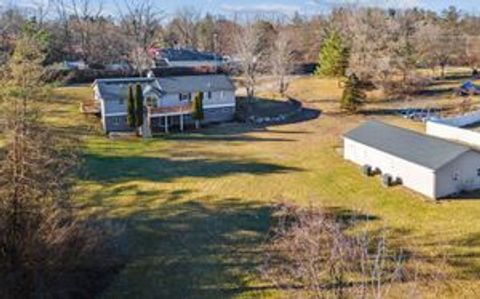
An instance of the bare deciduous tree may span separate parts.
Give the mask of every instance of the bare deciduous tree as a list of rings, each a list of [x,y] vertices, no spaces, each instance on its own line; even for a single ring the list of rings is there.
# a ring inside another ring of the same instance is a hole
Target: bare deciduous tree
[[[273,43],[273,46],[270,52],[270,59],[271,71],[273,75],[277,78],[277,84],[278,92],[283,96],[288,87],[287,76],[292,72],[293,68],[293,59],[292,38],[289,34],[289,32],[284,31],[280,31],[277,36]]]
[[[129,1],[125,0],[123,4],[126,9],[124,13],[120,10],[121,20],[121,26],[130,46],[129,53],[130,59],[139,73],[152,65],[151,57],[149,55],[149,49],[154,43],[158,37],[161,27],[161,22],[163,18],[163,12],[157,8],[154,1],[150,0],[137,0]]]
[[[70,0],[69,7],[67,8],[71,13],[70,17],[72,20],[70,24],[72,32],[76,41],[78,41],[79,48],[77,52],[86,63],[98,63],[92,58],[99,49],[97,45],[93,41],[104,33],[101,29],[103,14],[103,0],[96,1],[86,0]]]
[[[177,37],[176,44],[181,47],[187,47],[196,48],[198,44],[197,31],[197,26],[200,20],[201,13],[197,9],[193,7],[184,7],[184,8],[177,10],[173,19],[171,22],[170,27]]]
[[[348,226],[354,224],[356,220],[352,218],[351,223],[341,222],[333,215],[329,215],[315,209],[302,209],[287,205],[279,205],[276,210],[275,214],[278,218],[278,223],[275,227],[266,246],[266,254],[261,270],[264,277],[280,289],[289,290],[301,290],[315,298],[326,298],[330,297],[341,298],[349,297],[364,298],[387,298],[391,285],[401,280],[405,274],[404,263],[404,255],[395,253],[387,248],[386,239],[384,233],[374,239],[367,231],[357,234],[345,233]]]
[[[247,96],[249,99],[253,99],[255,95],[255,89],[257,82],[257,76],[266,63],[265,59],[266,49],[260,45],[260,40],[261,32],[254,22],[249,22],[235,32],[234,41],[236,58],[243,73]]]

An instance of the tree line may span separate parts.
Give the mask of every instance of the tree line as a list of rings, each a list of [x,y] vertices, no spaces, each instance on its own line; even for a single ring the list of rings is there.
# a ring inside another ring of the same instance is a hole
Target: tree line
[[[439,66],[454,63],[473,65],[478,64],[479,55],[474,37],[480,28],[479,16],[470,15],[452,7],[440,13],[416,8],[403,10],[355,7],[344,7],[333,9],[331,13],[311,16],[303,16],[297,13],[293,17],[256,15],[248,17],[237,15],[227,17],[219,15],[204,14],[192,7],[182,7],[169,16],[156,1],[148,0],[118,1],[114,11],[105,9],[102,1],[82,0],[52,0],[36,9],[26,9],[19,6],[4,7],[0,16],[2,51],[8,51],[11,39],[20,32],[23,25],[33,18],[37,20],[37,26],[49,33],[51,42],[48,51],[48,62],[79,58],[90,64],[105,64],[127,59],[140,63],[141,57],[151,46],[166,47],[176,46],[193,48],[233,56],[239,52],[234,41],[236,32],[241,28],[246,29],[246,19],[251,20],[257,25],[262,44],[272,47],[277,42],[276,35],[287,31],[292,37],[292,48],[298,61],[315,62],[320,47],[327,39],[329,30],[336,28],[350,48],[351,55],[366,60],[384,58],[385,54],[396,54],[390,60],[395,61],[396,67],[403,69],[416,62],[426,67]],[[385,61],[377,66],[379,72],[393,61]]]
[[[243,73],[243,81],[249,98],[254,96],[258,75],[273,74],[277,80],[278,91],[283,94],[288,87],[288,76],[292,73],[295,64],[308,63],[318,63],[317,75],[342,76],[354,74],[359,81],[393,94],[413,92],[424,83],[425,76],[418,76],[418,68],[430,70],[429,77],[444,77],[447,65],[477,67],[480,61],[480,17],[460,10],[453,6],[441,12],[417,8],[401,9],[389,9],[355,6],[336,7],[329,13],[305,16],[298,13],[290,17],[279,15],[237,14],[229,16],[206,14],[192,7],[181,8],[171,14],[167,14],[158,3],[152,0],[119,0],[114,11],[105,9],[102,1],[82,0],[50,0],[47,5],[28,10],[13,6],[4,8],[0,15],[0,59],[4,63],[12,51],[15,38],[26,23],[34,24],[37,29],[45,32],[44,41],[47,46],[46,57],[43,63],[47,65],[68,60],[82,60],[93,68],[101,68],[113,63],[126,62],[139,72],[152,65],[151,48],[186,47],[209,52],[216,52],[232,58]]]

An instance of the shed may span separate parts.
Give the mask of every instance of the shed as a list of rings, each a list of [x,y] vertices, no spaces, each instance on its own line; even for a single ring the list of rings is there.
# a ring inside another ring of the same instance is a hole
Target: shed
[[[344,135],[344,158],[359,165],[370,167],[399,181],[406,187],[434,199],[446,197],[465,191],[480,189],[480,153],[466,145],[423,134],[380,122],[368,121]]]

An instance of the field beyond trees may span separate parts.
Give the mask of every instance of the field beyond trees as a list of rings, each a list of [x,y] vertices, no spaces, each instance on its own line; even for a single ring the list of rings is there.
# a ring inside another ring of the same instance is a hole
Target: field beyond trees
[[[434,269],[440,266],[443,256],[448,255],[444,268],[457,278],[453,281],[443,281],[418,289],[427,297],[473,297],[480,280],[480,201],[469,199],[434,203],[401,187],[386,189],[382,187],[379,179],[363,177],[357,167],[343,160],[341,154],[341,135],[367,118],[373,118],[422,131],[424,125],[386,114],[384,110],[397,105],[378,100],[363,107],[365,113],[349,116],[338,112],[338,100],[341,95],[335,81],[306,77],[293,81],[288,94],[304,102],[308,108],[322,113],[316,119],[279,126],[253,127],[246,124],[232,123],[209,127],[196,132],[174,134],[150,140],[109,140],[99,132],[97,120],[85,118],[78,113],[79,102],[92,96],[90,86],[60,88],[53,90],[54,98],[46,107],[49,122],[65,134],[79,134],[84,136],[84,170],[78,181],[79,204],[92,213],[100,213],[123,229],[121,246],[130,259],[103,293],[104,298],[159,297],[170,298],[277,297],[281,296],[273,287],[259,278],[258,267],[261,263],[262,247],[273,222],[272,203],[287,202],[304,206],[319,206],[330,212],[345,216],[367,215],[357,228],[386,229],[388,245],[421,257],[421,269]],[[420,105],[432,103],[453,105],[461,100],[441,94],[419,97],[411,104]],[[404,283],[393,290],[394,297],[403,297],[414,290]],[[445,84],[458,84],[454,81]]]

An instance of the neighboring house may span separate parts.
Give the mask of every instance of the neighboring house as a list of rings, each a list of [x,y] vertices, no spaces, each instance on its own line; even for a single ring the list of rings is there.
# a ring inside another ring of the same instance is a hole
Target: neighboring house
[[[219,67],[223,66],[226,62],[225,58],[217,54],[213,53],[204,52],[200,52],[196,50],[185,48],[174,48],[158,49],[154,48],[150,50],[150,54],[155,60],[156,67],[160,68],[163,67],[199,67],[204,66]]]
[[[110,71],[115,71],[128,72],[132,71],[132,69],[131,65],[126,62],[119,62],[117,63],[112,63],[105,65],[105,70]]]
[[[127,97],[129,85],[135,86],[137,83],[141,85],[145,101],[144,134],[147,138],[151,131],[163,131],[168,132],[170,128],[177,127],[182,131],[185,125],[189,125],[195,123],[191,116],[192,110],[192,102],[196,94],[200,92],[204,93],[203,107],[204,111],[204,119],[201,123],[209,123],[230,121],[234,119],[236,105],[235,92],[235,86],[228,76],[221,74],[207,74],[188,76],[181,76],[155,77],[151,71],[147,77],[141,78],[99,79],[94,82],[95,100],[100,108],[103,129],[107,132],[114,132],[131,130],[127,123]]]
[[[364,167],[370,168],[401,182],[404,186],[435,199],[448,197],[462,192],[480,189],[480,153],[465,145],[430,136],[425,135],[412,131],[378,122],[367,122],[344,135],[344,158]]]
[[[88,68],[88,66],[83,60],[79,60],[77,61],[64,61],[63,65],[65,69],[70,70],[84,70]]]

